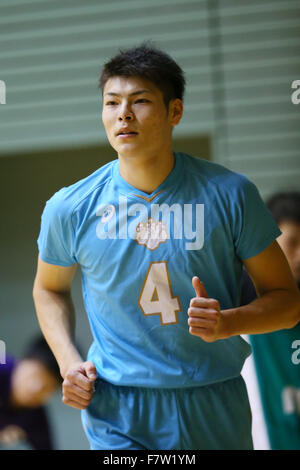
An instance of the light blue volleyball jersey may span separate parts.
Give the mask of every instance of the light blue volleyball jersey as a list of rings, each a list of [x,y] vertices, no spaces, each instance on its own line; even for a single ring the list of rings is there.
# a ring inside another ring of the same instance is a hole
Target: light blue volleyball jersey
[[[46,204],[43,214],[38,244],[41,258],[44,262],[61,266],[70,266],[77,262],[81,266],[83,298],[94,340],[87,358],[94,362],[100,377],[114,384],[167,388],[200,386],[226,380],[239,375],[246,357],[251,353],[250,346],[239,336],[208,343],[189,333],[187,312],[191,298],[196,297],[191,278],[196,275],[203,282],[210,297],[218,300],[222,310],[239,306],[242,274],[242,261],[261,253],[281,233],[253,183],[244,176],[215,163],[181,153],[175,153],[175,166],[164,182],[150,195],[128,184],[120,175],[118,160],[111,162],[80,181],[55,193]]]

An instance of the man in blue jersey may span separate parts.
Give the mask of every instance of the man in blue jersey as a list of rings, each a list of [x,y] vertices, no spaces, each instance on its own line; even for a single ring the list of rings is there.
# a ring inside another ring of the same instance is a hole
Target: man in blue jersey
[[[57,192],[47,203],[43,213],[39,240],[39,259],[33,295],[41,328],[57,359],[63,379],[63,402],[82,411],[83,426],[93,449],[252,449],[251,414],[245,386],[240,374],[245,359],[250,353],[249,345],[238,335],[259,333],[293,327],[299,320],[299,294],[286,260],[276,241],[280,232],[273,218],[263,203],[255,186],[245,177],[216,164],[172,150],[172,131],[182,118],[185,80],[181,69],[168,55],[150,46],[142,46],[121,52],[104,66],[100,81],[103,97],[102,118],[109,142],[116,151],[118,158],[87,177]],[[74,310],[70,290],[77,265],[81,268],[83,296],[94,340],[86,362],[81,358],[73,343]],[[239,307],[243,263],[255,282],[261,297],[248,305]]]

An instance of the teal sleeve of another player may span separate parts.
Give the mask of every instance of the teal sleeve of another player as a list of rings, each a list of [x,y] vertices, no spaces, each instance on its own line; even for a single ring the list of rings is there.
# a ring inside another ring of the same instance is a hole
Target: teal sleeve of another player
[[[236,196],[232,210],[233,220],[233,232],[236,252],[239,258],[242,260],[252,257],[264,251],[281,233],[281,232],[271,213],[263,201],[255,185],[245,177],[243,177],[237,191]]]
[[[40,233],[37,241],[41,259],[47,263],[66,267],[74,264],[77,262],[74,254],[74,231],[71,218],[71,213],[65,201],[60,196],[60,192],[58,192],[47,202],[42,215]]]

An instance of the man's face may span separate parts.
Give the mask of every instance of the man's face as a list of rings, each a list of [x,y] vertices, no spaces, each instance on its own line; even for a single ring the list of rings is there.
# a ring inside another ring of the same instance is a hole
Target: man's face
[[[286,256],[293,274],[299,286],[300,284],[300,223],[289,221],[282,221],[278,224],[282,234],[277,240]]]
[[[51,372],[39,361],[32,359],[24,359],[18,363],[13,372],[12,381],[12,394],[18,406],[27,407],[36,407],[45,404],[53,393],[58,388],[59,384],[57,380]]]
[[[141,158],[154,156],[163,151],[168,150],[171,146],[172,130],[174,125],[179,123],[182,113],[182,102],[178,99],[170,101],[168,112],[163,99],[162,92],[151,82],[139,77],[132,77],[128,78],[116,76],[109,79],[105,85],[103,92],[103,105],[102,118],[108,139],[112,147],[115,149],[119,156],[130,157],[137,157]],[[131,135],[130,132],[136,132]]]

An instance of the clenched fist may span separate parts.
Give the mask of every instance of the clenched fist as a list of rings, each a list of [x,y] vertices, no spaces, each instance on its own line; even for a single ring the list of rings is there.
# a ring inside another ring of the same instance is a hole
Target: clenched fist
[[[67,405],[81,410],[87,408],[91,401],[94,391],[94,383],[97,377],[97,373],[95,365],[90,361],[73,364],[66,372],[62,387],[63,394],[62,401]]]

